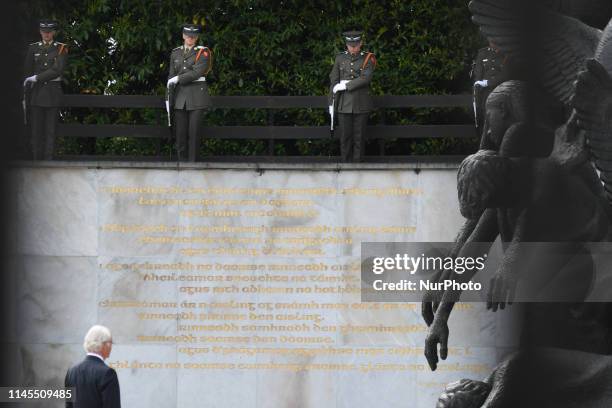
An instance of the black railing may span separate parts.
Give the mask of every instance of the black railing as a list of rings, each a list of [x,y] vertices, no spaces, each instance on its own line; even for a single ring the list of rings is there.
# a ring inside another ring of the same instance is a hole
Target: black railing
[[[267,126],[203,126],[201,130],[205,138],[228,139],[253,139],[269,141],[268,155],[241,157],[240,160],[282,160],[282,157],[274,156],[274,140],[330,139],[330,126],[280,126],[274,124],[274,110],[302,108],[307,109],[327,108],[327,98],[323,96],[212,96],[212,105],[214,109],[264,109],[271,110]],[[63,137],[107,138],[120,137],[170,139],[172,135],[170,128],[164,125],[84,124],[69,124],[59,123],[56,135]],[[393,139],[451,138],[473,138],[475,134],[474,126],[470,124],[408,125],[380,125],[368,126],[367,136],[368,140],[377,139],[384,145],[384,140]],[[63,96],[62,108],[160,108],[160,116],[165,107],[164,100],[161,96],[135,95],[86,95],[72,94]],[[376,109],[405,108],[471,108],[471,95],[402,95],[373,96]],[[112,159],[133,160],[138,158],[131,156],[63,156],[70,159]],[[423,157],[387,156],[373,161],[409,161],[431,159]],[[340,157],[290,156],[294,159],[321,161],[338,161]],[[225,156],[206,156],[204,160],[233,160],[237,157]],[[168,160],[168,157],[155,156],[147,159],[152,160]],[[453,156],[443,156],[447,160],[459,157]],[[379,152],[384,156],[384,146]]]

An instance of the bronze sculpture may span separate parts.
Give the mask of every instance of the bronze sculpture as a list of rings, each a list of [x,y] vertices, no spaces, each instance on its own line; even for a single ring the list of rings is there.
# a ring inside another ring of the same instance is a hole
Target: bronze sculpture
[[[555,264],[533,268],[539,286],[530,281],[530,296],[567,295],[572,303],[528,304],[526,308],[536,317],[524,324],[522,346],[516,354],[507,359],[483,382],[464,379],[450,384],[440,398],[437,407],[503,407],[507,406],[570,407],[611,406],[609,391],[611,357],[593,357],[593,353],[612,354],[610,344],[598,345],[588,343],[593,338],[612,339],[611,303],[580,304],[587,294],[594,269],[591,255],[584,243],[596,241],[610,241],[610,222],[612,218],[612,39],[612,21],[603,32],[580,21],[576,17],[592,22],[611,19],[611,6],[597,0],[588,1],[590,8],[573,1],[546,1],[546,7],[524,7],[525,3],[506,0],[472,0],[469,5],[474,20],[484,35],[504,52],[526,60],[535,55],[535,71],[529,82],[563,103],[572,114],[554,128],[554,148],[544,155],[553,130],[538,117],[525,121],[521,106],[510,107],[496,104],[521,84],[502,84],[497,98],[487,102],[488,133],[484,132],[480,151],[463,161],[458,176],[458,190],[461,212],[468,219],[460,232],[451,256],[469,255],[470,242],[493,242],[499,234],[504,245],[504,257],[491,282],[487,298],[488,308],[493,311],[505,308],[521,281],[534,277],[526,275],[527,259],[546,259],[546,251],[553,249]],[[423,300],[422,314],[429,327],[424,353],[432,369],[436,368],[439,357],[446,359],[449,333],[447,323],[454,303],[460,299],[460,292],[427,293]],[[452,276],[452,271],[439,271],[437,278],[464,281],[473,278],[468,274]],[[541,242],[549,245],[536,247],[537,257],[530,257],[525,242]],[[562,318],[547,323],[542,316],[555,312]],[[541,332],[530,330],[539,325],[546,326]],[[583,373],[579,380],[572,376],[577,371]],[[599,180],[593,165],[600,171]]]

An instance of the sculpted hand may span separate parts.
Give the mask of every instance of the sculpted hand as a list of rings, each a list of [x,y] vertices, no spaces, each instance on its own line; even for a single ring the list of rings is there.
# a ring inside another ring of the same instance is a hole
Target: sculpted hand
[[[178,76],[173,76],[175,77],[170,78],[167,83],[168,88],[170,85],[177,84],[178,82]]]
[[[35,75],[25,78],[23,85],[25,86],[28,82],[34,82],[34,84],[37,80],[37,76]]]
[[[439,357],[443,360],[447,359],[448,349],[448,344],[449,330],[446,321],[442,319],[435,319],[433,323],[430,327],[425,342],[425,347],[424,354],[432,371],[436,371],[438,360],[438,344],[440,344],[439,353]]]
[[[507,269],[499,269],[491,279],[487,299],[487,309],[490,309],[494,312],[500,309],[504,309],[507,301],[509,306],[513,303],[515,295],[515,291],[517,283],[517,277]]]

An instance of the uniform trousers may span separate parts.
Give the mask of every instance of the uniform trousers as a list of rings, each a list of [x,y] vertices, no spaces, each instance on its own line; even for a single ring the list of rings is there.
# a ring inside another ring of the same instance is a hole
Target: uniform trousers
[[[56,107],[31,106],[29,110],[30,116],[30,147],[33,160],[53,160],[58,112],[60,110]]]
[[[184,160],[188,158],[189,161],[194,161],[197,159],[200,146],[200,132],[204,109],[191,110],[181,109],[174,109],[175,119],[175,126],[176,146],[179,160]]]
[[[338,119],[341,147],[341,156],[343,162],[359,162],[362,157],[362,153],[364,148],[367,124],[369,113],[350,114],[342,113],[338,113]]]
[[[493,88],[489,87],[485,88],[478,87],[474,94],[474,103],[476,106],[476,115],[475,119],[476,131],[478,137],[482,137],[482,133],[484,129],[484,125],[486,117],[486,101],[491,92],[492,92]]]

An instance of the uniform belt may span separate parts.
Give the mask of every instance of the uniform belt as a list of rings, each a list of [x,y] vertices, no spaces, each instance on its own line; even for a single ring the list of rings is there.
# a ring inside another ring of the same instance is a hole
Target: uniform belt
[[[196,82],[205,82],[206,80],[206,78],[204,77],[200,77],[197,79],[193,81]]]

